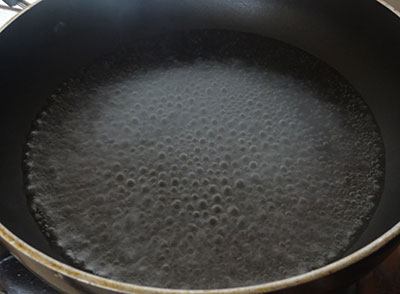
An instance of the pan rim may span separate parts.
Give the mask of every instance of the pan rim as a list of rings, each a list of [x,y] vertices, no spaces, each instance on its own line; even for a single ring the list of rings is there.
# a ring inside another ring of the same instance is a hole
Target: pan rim
[[[120,293],[139,293],[148,294],[152,293],[187,294],[218,294],[216,293],[237,294],[266,293],[296,286],[322,278],[335,273],[352,265],[377,251],[400,234],[400,221],[392,227],[392,228],[375,240],[353,253],[334,262],[312,271],[280,280],[256,285],[241,287],[202,290],[202,289],[189,290],[183,289],[172,289],[153,287],[121,282],[91,274],[70,266],[55,259],[34,248],[15,235],[0,222],[0,238],[10,251],[17,255],[22,254],[44,267],[65,277],[76,280],[82,283],[107,290],[117,291]]]
[[[18,237],[9,230],[0,221],[0,240],[5,244],[7,248],[17,256],[23,255],[33,261],[49,270],[59,274],[62,277],[66,277],[80,282],[89,286],[100,288],[106,290],[117,291],[120,293],[155,293],[184,294],[214,294],[218,293],[235,294],[266,293],[296,286],[325,277],[344,269],[354,264],[377,251],[382,247],[400,235],[400,221],[390,229],[373,241],[353,253],[320,268],[302,274],[271,282],[242,287],[203,290],[199,289],[193,290],[160,288],[121,282],[91,274],[70,266],[55,259],[36,249]],[[0,33],[2,32],[17,19],[42,1],[43,0],[37,0],[26,9],[14,16],[2,26],[0,28]],[[384,0],[375,0],[385,6],[398,16],[400,17],[400,12]]]

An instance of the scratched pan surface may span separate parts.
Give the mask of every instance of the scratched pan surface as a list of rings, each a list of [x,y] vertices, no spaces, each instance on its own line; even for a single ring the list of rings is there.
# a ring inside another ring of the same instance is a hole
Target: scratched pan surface
[[[98,57],[113,51],[120,45],[154,34],[193,29],[224,29],[252,33],[276,39],[300,48],[324,61],[346,78],[361,95],[370,108],[380,129],[385,147],[385,179],[383,195],[371,220],[359,238],[347,252],[355,254],[349,258],[310,274],[292,279],[242,289],[233,287],[232,292],[266,292],[274,290],[291,291],[328,289],[357,276],[362,267],[372,266],[393,248],[397,241],[398,226],[363,251],[358,250],[374,241],[399,222],[399,212],[400,140],[398,134],[400,123],[399,81],[400,23],[395,15],[374,1],[335,1],[331,4],[318,1],[231,1],[205,1],[200,3],[193,1],[119,1],[117,6],[114,1],[67,1],[58,0],[41,2],[25,13],[0,34],[2,108],[1,109],[1,166],[0,188],[1,194],[0,221],[9,231],[2,229],[1,235],[6,244],[29,268],[54,285],[67,292],[98,291],[95,293],[113,293],[157,290],[100,279],[59,264],[55,265],[46,257],[31,251],[25,244],[19,244],[19,238],[43,253],[60,261],[66,262],[47,241],[31,214],[27,203],[22,172],[23,148],[33,120],[56,88],[76,70]]]

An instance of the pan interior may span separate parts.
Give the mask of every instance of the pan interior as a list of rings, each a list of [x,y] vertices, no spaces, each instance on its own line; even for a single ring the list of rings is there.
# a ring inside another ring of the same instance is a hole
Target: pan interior
[[[249,34],[227,31],[190,31],[146,39],[97,61],[66,82],[51,98],[34,123],[27,145],[25,164],[26,186],[35,218],[51,240],[75,266],[117,280],[151,286],[196,289],[235,287],[267,282],[306,272],[340,258],[355,240],[372,215],[383,189],[383,145],[379,130],[366,104],[348,82],[329,66],[303,51],[278,41]]]

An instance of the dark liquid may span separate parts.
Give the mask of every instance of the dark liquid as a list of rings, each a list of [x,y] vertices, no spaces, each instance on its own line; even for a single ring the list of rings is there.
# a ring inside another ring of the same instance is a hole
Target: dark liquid
[[[70,259],[97,274],[123,281],[153,286],[179,288],[217,288],[242,286],[266,282],[302,273],[324,265],[341,256],[363,227],[373,211],[382,191],[383,173],[383,143],[373,118],[359,94],[336,72],[315,58],[297,49],[273,40],[235,32],[202,31],[161,37],[124,50],[85,69],[81,76],[68,82],[62,91],[51,98],[49,106],[38,121],[30,140],[27,160],[29,184],[33,210],[43,215],[40,221]]]

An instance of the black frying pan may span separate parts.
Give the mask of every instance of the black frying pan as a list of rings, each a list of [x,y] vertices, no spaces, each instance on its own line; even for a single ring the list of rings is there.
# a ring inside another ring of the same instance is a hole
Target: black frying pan
[[[400,37],[400,23],[396,15],[375,1],[289,1],[157,1],[99,0],[95,1],[55,0],[40,2],[15,20],[0,33],[0,83],[2,102],[1,112],[0,179],[1,202],[0,211],[0,236],[5,245],[29,268],[49,283],[67,293],[121,293],[166,292],[166,289],[149,288],[116,282],[87,274],[64,264],[65,260],[50,245],[41,232],[29,210],[25,193],[22,168],[23,148],[33,120],[59,84],[82,66],[128,42],[154,34],[193,29],[225,29],[253,33],[277,39],[302,49],[319,58],[334,68],[348,80],[362,96],[370,108],[379,126],[384,141],[386,161],[384,191],[379,205],[364,232],[347,252],[347,257],[305,275],[253,287],[227,289],[228,293],[246,293],[280,291],[287,293],[299,291],[325,291],[349,282],[381,260],[397,245],[400,228],[397,224],[400,218],[400,137],[397,130],[400,125]]]

